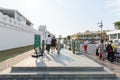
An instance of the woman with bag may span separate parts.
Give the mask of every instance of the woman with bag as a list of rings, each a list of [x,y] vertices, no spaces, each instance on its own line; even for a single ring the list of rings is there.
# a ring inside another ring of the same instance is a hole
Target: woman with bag
[[[98,46],[99,58],[99,60],[103,59],[101,60],[104,61],[105,55],[105,51],[104,53],[105,49],[105,46],[103,42],[103,40],[101,40],[100,44]]]

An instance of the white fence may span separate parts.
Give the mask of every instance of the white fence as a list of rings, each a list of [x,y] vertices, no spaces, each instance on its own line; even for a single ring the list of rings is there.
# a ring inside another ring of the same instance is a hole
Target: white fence
[[[0,51],[3,50],[14,48],[19,47],[30,45],[33,45],[34,43],[34,34],[41,34],[40,31],[38,31],[34,29],[30,26],[27,26],[27,25],[15,20],[15,19],[8,17],[10,16],[4,15],[0,12]]]

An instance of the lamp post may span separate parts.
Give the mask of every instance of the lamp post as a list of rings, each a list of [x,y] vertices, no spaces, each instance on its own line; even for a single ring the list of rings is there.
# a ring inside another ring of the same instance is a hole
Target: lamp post
[[[98,22],[98,24],[101,29],[101,41],[102,39],[102,31],[103,25],[102,21],[100,22]]]

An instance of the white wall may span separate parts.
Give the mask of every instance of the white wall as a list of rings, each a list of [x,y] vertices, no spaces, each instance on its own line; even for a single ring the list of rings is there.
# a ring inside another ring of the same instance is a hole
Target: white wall
[[[3,50],[14,48],[25,46],[29,45],[33,45],[34,43],[34,34],[41,34],[40,32],[30,27],[19,22],[12,19],[14,21],[10,21],[11,17],[10,19],[7,15],[7,17],[4,15],[0,15],[0,51]],[[17,23],[14,23],[15,22]]]
[[[47,28],[46,30],[46,25],[40,25],[38,29],[41,33],[41,36],[42,40],[46,40],[46,34]]]

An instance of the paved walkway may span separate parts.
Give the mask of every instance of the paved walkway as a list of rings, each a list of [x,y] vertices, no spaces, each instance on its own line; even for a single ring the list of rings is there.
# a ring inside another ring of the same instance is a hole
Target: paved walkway
[[[15,57],[8,59],[2,62],[0,62],[0,72],[10,67],[11,67],[16,64],[30,56],[34,53],[34,50],[30,50],[30,51],[24,53]]]
[[[76,66],[81,67],[99,67],[104,66],[106,70],[107,69],[110,73],[111,71],[116,74],[117,74],[118,77],[120,77],[120,66],[114,63],[111,63],[107,61],[99,61],[97,57],[96,56],[89,53],[85,55],[80,55],[82,54],[78,55],[74,54],[70,51],[65,49],[62,49],[60,54],[55,53],[51,53],[49,54],[45,52],[44,56],[43,57],[35,58],[31,57],[30,55],[25,59],[24,59],[20,62],[13,66],[16,67],[42,67],[40,66],[45,67],[64,67],[62,66],[67,67],[78,67]],[[1,72],[0,73],[1,74],[3,74],[10,73],[11,69],[11,66],[5,70]],[[28,54],[34,54],[33,50],[32,50],[28,52],[30,53]],[[85,54],[84,52],[83,54]]]
[[[14,67],[42,67],[40,66],[45,67],[102,67],[102,66],[96,63],[85,56],[83,55],[77,55],[72,53],[72,52],[65,49],[62,49],[60,54],[55,53],[51,53],[49,54],[45,52],[44,56],[43,57],[35,58],[31,57],[31,56],[25,59],[18,63],[19,64],[14,65]],[[6,69],[5,71],[1,72],[1,74],[5,74],[10,72],[11,68]]]
[[[111,63],[111,61],[110,63],[107,59],[104,61],[98,60],[98,58],[99,57],[95,56],[96,47],[95,49],[95,44],[89,44],[88,49],[88,53],[85,55],[88,57],[92,60],[105,67],[114,73],[120,78],[120,63],[116,62]],[[82,48],[82,44],[80,50],[81,48],[81,52],[84,52]],[[119,53],[120,52],[120,48],[118,48]]]

